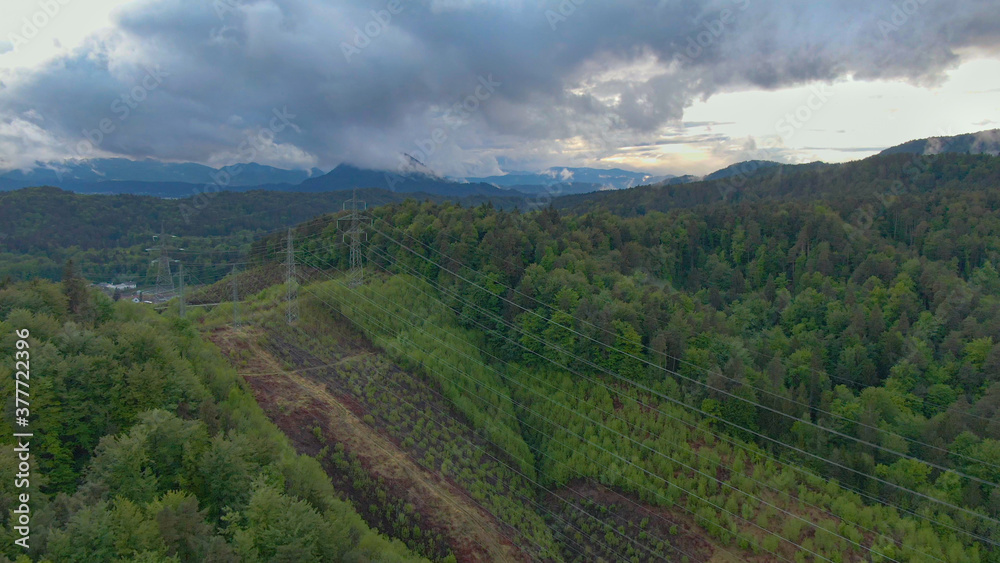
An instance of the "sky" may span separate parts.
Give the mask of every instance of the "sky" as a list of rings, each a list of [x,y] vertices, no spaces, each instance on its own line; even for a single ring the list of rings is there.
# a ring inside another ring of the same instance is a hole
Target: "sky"
[[[397,168],[408,153],[441,174],[462,177],[562,166],[616,167],[658,174],[703,174],[742,160],[765,159],[792,162],[856,160],[911,139],[1000,128],[1000,13],[994,0],[814,0],[336,0],[5,0],[0,27],[0,169],[21,169],[73,159],[116,157],[224,165],[250,161],[286,168],[331,168],[342,162],[373,168]]]

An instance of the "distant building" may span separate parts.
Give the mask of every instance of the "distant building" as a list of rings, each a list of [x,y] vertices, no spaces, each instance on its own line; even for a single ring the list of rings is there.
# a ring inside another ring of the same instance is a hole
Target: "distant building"
[[[124,291],[125,290],[135,290],[137,286],[136,282],[126,282],[117,284],[107,283],[102,283],[98,285],[104,289],[113,291],[118,290]]]

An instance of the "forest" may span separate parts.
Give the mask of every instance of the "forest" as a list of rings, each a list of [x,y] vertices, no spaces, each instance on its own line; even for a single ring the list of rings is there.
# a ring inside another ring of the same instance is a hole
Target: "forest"
[[[154,245],[153,236],[162,233],[179,238],[170,240],[175,250],[182,247],[187,251],[190,267],[204,265],[206,279],[218,273],[210,267],[220,254],[233,256],[248,250],[251,240],[311,219],[320,214],[340,211],[351,192],[294,193],[259,190],[248,192],[217,191],[179,199],[124,194],[114,195],[90,195],[78,194],[52,187],[37,187],[0,192],[0,276],[20,280],[43,278],[59,281],[65,260],[72,258],[91,281],[136,281],[141,285],[156,277],[155,269],[150,275],[151,256],[146,249]],[[357,191],[372,206],[413,198],[431,201],[455,200],[466,205],[475,205],[487,199],[481,196],[449,197],[429,194],[403,194],[375,188]],[[502,207],[516,205],[520,199],[492,198],[492,202]]]
[[[556,487],[585,476],[663,505],[684,504],[722,543],[794,556],[838,560],[838,553],[878,554],[884,560],[995,560],[1000,506],[1000,428],[994,417],[1000,401],[998,326],[1000,191],[987,175],[996,173],[996,159],[947,156],[929,162],[916,188],[877,198],[868,218],[856,216],[860,205],[819,199],[721,202],[658,213],[623,202],[627,217],[601,210],[572,215],[552,208],[531,214],[411,202],[376,209],[365,252],[375,279],[341,310],[376,339],[395,338],[437,362],[466,362],[439,331],[434,315],[451,315],[454,330],[483,354],[468,391],[454,390],[453,402],[513,455],[528,460],[516,436],[518,426],[544,482]],[[298,256],[308,266],[348,268],[347,249],[315,229]],[[446,390],[456,378],[446,368],[418,358],[409,365],[437,374]],[[619,199],[651,197],[653,188],[611,194]],[[829,514],[820,522],[792,517],[812,508]],[[413,301],[422,295],[445,308],[433,313]],[[483,418],[473,396],[499,411]],[[506,405],[513,405],[514,420],[504,425]]]
[[[316,459],[297,454],[282,433],[268,421],[228,362],[202,339],[188,320],[160,315],[135,303],[113,302],[102,294],[89,291],[82,279],[68,272],[61,284],[37,280],[0,287],[0,343],[12,350],[16,330],[29,329],[33,382],[32,454],[37,460],[31,485],[32,534],[27,552],[12,543],[11,511],[15,492],[13,479],[5,479],[0,487],[3,546],[0,558],[6,561],[133,561],[154,562],[207,561],[419,561],[403,544],[372,531],[349,503],[340,500]],[[6,474],[14,474],[17,463],[11,442],[13,417],[4,417],[2,465]],[[14,376],[11,362],[0,368],[4,396],[13,398]]]
[[[238,241],[203,232],[205,249],[231,252],[247,265],[237,277],[214,271],[183,316],[175,300],[161,313],[92,293],[74,267],[62,268],[61,283],[4,281],[0,294],[3,346],[12,347],[14,329],[29,328],[38,359],[38,474],[38,540],[31,560],[472,560],[459,517],[451,522],[414,498],[386,460],[402,460],[445,500],[472,509],[491,548],[522,561],[1000,561],[1000,170],[997,157],[890,155],[837,166],[778,167],[713,182],[560,198],[544,209],[528,212],[499,205],[407,200],[370,208],[360,249],[365,269],[360,284],[336,212],[293,227],[295,282],[286,284],[287,232],[246,231]],[[13,491],[6,482],[1,496],[8,516]],[[389,453],[377,453],[364,440],[377,440]],[[324,412],[350,411],[339,420]]]

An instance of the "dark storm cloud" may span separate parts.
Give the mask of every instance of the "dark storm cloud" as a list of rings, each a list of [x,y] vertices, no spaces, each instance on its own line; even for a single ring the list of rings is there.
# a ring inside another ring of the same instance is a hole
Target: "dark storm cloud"
[[[933,82],[955,63],[962,47],[995,48],[1000,34],[1000,16],[991,1],[908,0],[894,4],[854,0],[803,2],[789,0],[563,1],[403,0],[312,2],[301,0],[215,1],[143,0],[121,10],[114,31],[95,37],[71,56],[7,77],[0,91],[0,117],[8,123],[30,123],[46,132],[67,156],[81,156],[81,141],[89,139],[95,150],[135,157],[219,162],[246,159],[245,140],[267,126],[277,110],[293,116],[289,125],[261,143],[255,159],[280,164],[329,166],[343,160],[369,165],[393,165],[398,154],[429,146],[427,159],[463,158],[457,148],[522,150],[533,156],[574,136],[596,141],[595,145],[636,144],[669,123],[679,126],[686,105],[717,92],[751,88],[774,88],[847,76]],[[95,143],[103,118],[113,127]],[[151,89],[150,74],[162,79]],[[487,94],[482,84],[495,84]]]

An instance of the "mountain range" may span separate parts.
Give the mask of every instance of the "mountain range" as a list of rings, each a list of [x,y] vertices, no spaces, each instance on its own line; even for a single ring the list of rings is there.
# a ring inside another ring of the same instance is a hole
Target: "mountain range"
[[[255,163],[248,163],[216,168],[194,163],[169,163],[152,159],[134,160],[118,158],[69,161],[58,163],[37,163],[35,168],[27,171],[15,170],[0,174],[0,190],[48,185],[79,193],[134,194],[173,198],[192,196],[205,191],[240,191],[261,190],[317,193],[365,188],[377,188],[400,193],[420,193],[454,197],[476,196],[495,197],[525,197],[539,194],[570,195],[631,188],[644,185],[669,186],[741,176],[749,177],[781,163],[757,160],[737,163],[707,175],[660,176],[614,168],[553,167],[537,172],[517,171],[486,177],[449,178],[438,175],[414,158],[404,154],[404,165],[392,171],[366,169],[345,163],[328,172],[315,168],[308,170],[288,170]],[[923,155],[948,153],[1000,155],[1000,128],[971,134],[915,140],[881,151],[882,155],[909,153]]]
[[[58,163],[39,163],[30,171],[14,170],[0,175],[0,189],[45,185],[56,185],[62,187],[70,185],[84,187],[110,182],[124,182],[204,184],[214,182],[218,178],[225,178],[229,186],[244,187],[272,184],[297,184],[311,177],[322,175],[323,171],[315,168],[311,170],[289,170],[253,163],[231,165],[217,169],[197,163],[170,163],[152,159],[134,160],[120,158],[67,161]]]

